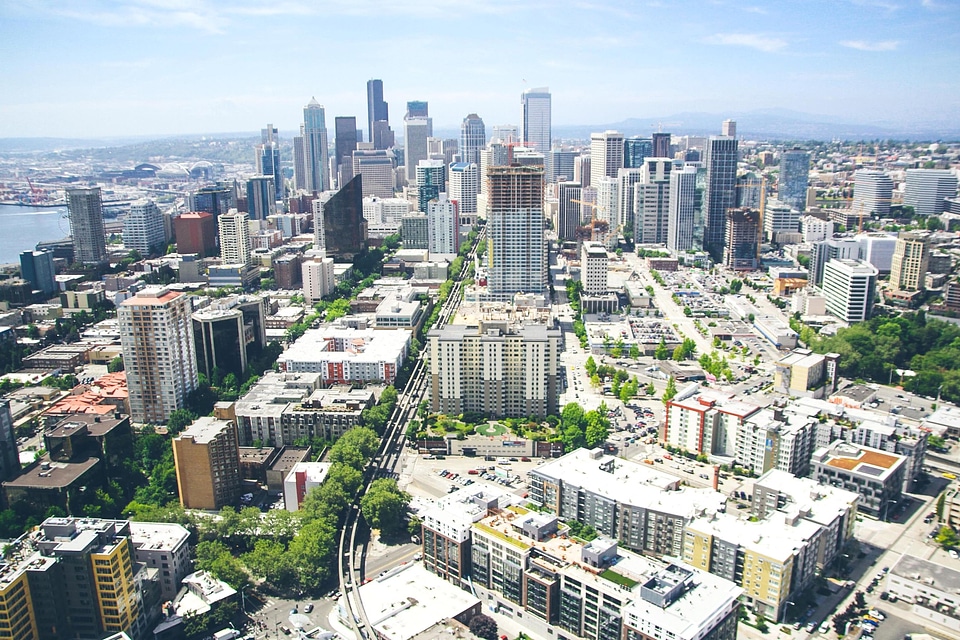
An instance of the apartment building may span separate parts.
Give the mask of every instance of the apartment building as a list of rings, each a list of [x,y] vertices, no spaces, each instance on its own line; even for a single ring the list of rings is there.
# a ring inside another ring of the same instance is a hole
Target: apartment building
[[[241,480],[239,472],[239,456],[236,426],[230,421],[204,416],[197,420],[172,441],[179,493],[181,505],[185,508],[217,510],[236,503],[240,495]]]
[[[668,402],[666,408],[664,440],[671,445],[691,452],[731,456],[735,455],[737,432],[748,418],[759,411],[761,407],[739,400],[736,395],[710,389],[700,391],[701,387],[695,384],[683,389],[675,398]]]
[[[808,349],[795,349],[775,363],[774,378],[774,391],[792,396],[822,397],[833,393],[836,389],[840,354],[833,353],[816,354]]]
[[[812,456],[810,477],[822,484],[834,486],[857,492],[860,496],[859,508],[860,512],[882,520],[887,519],[890,509],[900,501],[907,467],[906,457],[838,440],[825,447],[817,449]]]
[[[786,412],[778,408],[771,409],[765,408],[751,415],[736,431],[735,458],[740,465],[758,474],[762,474],[774,469],[797,475],[806,475],[812,453],[816,448],[816,433],[817,420],[813,417]]]
[[[192,567],[189,542],[190,532],[180,524],[130,521],[130,537],[134,550],[134,557],[137,562],[141,562],[147,567],[157,570],[162,599],[165,601],[174,599],[180,588],[180,584],[184,577],[189,574]]]
[[[316,372],[321,374],[322,381],[326,384],[365,382],[381,382],[392,385],[404,361],[411,343],[412,333],[409,329],[356,329],[338,326],[329,326],[322,328],[309,330],[283,353],[277,359],[281,371],[296,373]]]

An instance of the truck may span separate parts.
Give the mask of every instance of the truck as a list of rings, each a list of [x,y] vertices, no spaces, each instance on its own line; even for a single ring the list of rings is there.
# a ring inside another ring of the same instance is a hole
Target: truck
[[[231,628],[216,631],[213,635],[214,640],[234,640],[242,635],[240,632]]]

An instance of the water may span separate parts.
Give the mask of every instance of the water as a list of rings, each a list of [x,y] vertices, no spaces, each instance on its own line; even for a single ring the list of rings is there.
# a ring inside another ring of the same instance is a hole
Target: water
[[[70,234],[70,227],[66,207],[45,208],[16,205],[0,204],[0,264],[19,263],[19,255],[22,251],[35,249],[37,242],[63,239]]]

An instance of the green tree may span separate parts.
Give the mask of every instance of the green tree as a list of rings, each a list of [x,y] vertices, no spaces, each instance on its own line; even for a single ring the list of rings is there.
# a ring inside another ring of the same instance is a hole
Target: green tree
[[[167,428],[170,434],[174,435],[178,434],[191,424],[196,419],[196,415],[188,409],[177,409],[172,411],[167,421]]]
[[[118,355],[111,360],[108,364],[108,372],[111,373],[119,372],[124,370],[124,365],[122,355]]]
[[[674,398],[677,394],[677,389],[675,380],[673,376],[669,376],[662,399],[665,404]]]
[[[361,501],[361,512],[371,528],[379,529],[385,534],[395,534],[405,530],[405,523],[404,518],[409,500],[409,496],[400,491],[397,486],[396,480],[387,478],[381,478],[373,481]]]
[[[597,370],[597,365],[592,355],[587,358],[585,364],[585,368],[588,375],[592,377],[596,374]]]
[[[658,360],[668,360],[669,354],[665,340],[662,336],[655,351],[655,358]]]
[[[199,570],[206,570],[236,589],[240,589],[247,584],[249,577],[239,559],[234,556],[228,547],[221,542],[215,541],[202,541],[197,545],[195,567]]]
[[[645,392],[648,396],[650,396],[654,395],[656,391],[654,386],[652,382],[651,382],[646,385]]]
[[[497,640],[498,628],[495,620],[484,614],[480,613],[475,615],[471,618],[468,626],[471,632],[476,636],[482,640]]]
[[[274,540],[266,539],[260,539],[255,542],[253,550],[240,557],[242,561],[254,576],[265,580],[275,587],[284,590],[289,588],[296,582],[296,576],[287,556],[286,546]]]
[[[640,357],[640,350],[637,344],[635,343],[631,345],[629,355],[630,358],[635,360]]]
[[[337,541],[337,532],[335,526],[325,519],[318,519],[305,524],[290,544],[288,550],[289,560],[298,579],[300,588],[311,591],[317,591],[330,575],[331,559],[336,549]]]

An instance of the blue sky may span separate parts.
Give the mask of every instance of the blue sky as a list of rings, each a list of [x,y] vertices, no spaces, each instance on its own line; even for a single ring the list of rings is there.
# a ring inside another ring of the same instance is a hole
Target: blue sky
[[[393,129],[398,130],[406,100],[428,100],[436,128],[456,126],[467,113],[477,112],[488,125],[519,122],[519,94],[527,87],[549,86],[553,95],[553,121],[557,124],[601,124],[633,117],[666,116],[680,111],[728,112],[775,107],[840,117],[854,123],[960,120],[960,3],[956,0],[840,0],[778,1],[670,0],[648,1],[554,0],[229,0],[0,0],[0,137],[140,135],[260,130],[269,121],[286,131],[297,128],[303,106],[313,95],[325,106],[330,130],[335,115],[355,115],[366,124],[365,82],[370,78],[383,78]]]

